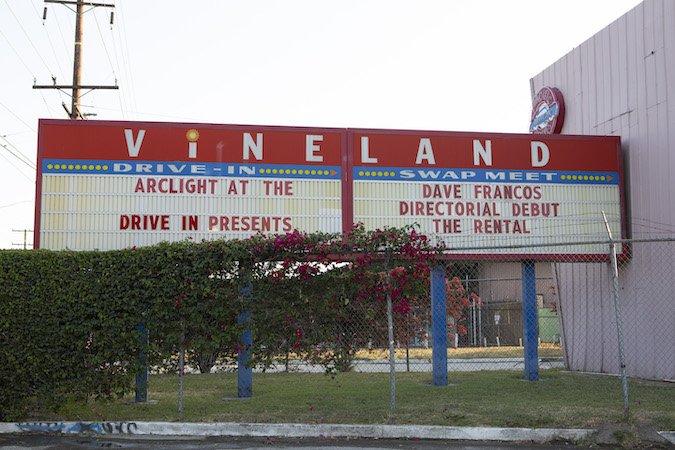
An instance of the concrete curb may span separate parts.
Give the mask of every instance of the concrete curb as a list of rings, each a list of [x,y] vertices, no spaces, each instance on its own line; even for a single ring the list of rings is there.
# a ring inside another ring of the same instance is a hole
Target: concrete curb
[[[597,431],[590,429],[550,429],[434,426],[428,425],[361,425],[339,424],[275,424],[253,423],[183,423],[161,422],[32,422],[28,423],[0,423],[0,433],[60,433],[83,434],[131,435],[184,436],[278,437],[313,438],[349,438],[416,439],[479,441],[511,441],[548,442],[559,439],[575,441],[589,437]]]

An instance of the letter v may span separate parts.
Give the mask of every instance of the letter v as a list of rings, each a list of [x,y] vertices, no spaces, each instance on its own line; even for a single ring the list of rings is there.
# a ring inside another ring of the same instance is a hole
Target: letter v
[[[125,129],[124,131],[128,152],[129,157],[138,157],[140,150],[141,145],[145,134],[145,130],[139,130],[137,138],[135,143],[133,137],[133,131],[130,129]]]

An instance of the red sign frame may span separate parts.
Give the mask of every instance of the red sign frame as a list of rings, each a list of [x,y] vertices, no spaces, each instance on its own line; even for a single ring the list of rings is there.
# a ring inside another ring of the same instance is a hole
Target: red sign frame
[[[356,168],[390,169],[384,177],[371,179],[386,182],[390,172],[413,182],[437,170],[443,170],[446,175],[474,173],[474,180],[463,180],[474,184],[489,176],[522,177],[523,183],[556,182],[551,174],[589,173],[591,178],[598,173],[615,173],[619,190],[622,238],[626,236],[625,198],[620,137],[483,133],[400,130],[356,129],[177,123],[112,121],[79,121],[42,119],[39,125],[36,203],[35,212],[35,248],[39,248],[42,210],[42,184],[46,161],[74,161],[76,165],[102,161],[132,170],[174,170],[166,176],[182,176],[178,169],[211,170],[210,164],[227,164],[234,167],[252,160],[260,164],[295,164],[306,170],[313,167],[335,167],[339,178],[341,186],[343,232],[350,229],[354,220],[354,184],[359,176]],[[576,254],[572,253],[536,254],[527,252],[502,254],[496,252],[491,254],[451,254],[448,258],[523,260],[607,260],[607,254]],[[132,168],[135,161],[153,161],[153,167]],[[259,155],[263,148],[260,141],[264,138],[264,154]]]

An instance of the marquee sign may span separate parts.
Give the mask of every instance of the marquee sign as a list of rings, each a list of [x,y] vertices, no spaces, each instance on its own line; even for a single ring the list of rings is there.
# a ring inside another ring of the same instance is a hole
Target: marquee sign
[[[601,212],[606,212],[614,236],[624,236],[620,137],[562,136],[245,126],[199,124],[41,120],[39,132],[35,247],[53,249],[113,249],[187,239],[245,238],[256,233],[284,233],[292,230],[338,232],[360,221],[369,229],[418,224],[422,232],[446,244],[452,254],[473,257],[494,254],[550,260],[573,257],[596,257],[607,254],[606,246],[507,248],[514,245],[603,240],[607,235]],[[503,246],[500,250],[467,250],[479,246]]]
[[[419,224],[422,232],[441,241],[457,253],[523,255],[543,259],[560,254],[598,255],[607,253],[606,245],[563,248],[545,246],[523,249],[466,250],[470,246],[507,246],[600,240],[607,239],[606,228],[602,218],[603,211],[608,215],[614,236],[623,236],[620,143],[620,138],[567,136],[545,137],[529,135],[367,130],[350,130],[349,138],[353,161],[353,220],[373,229],[383,225],[400,226],[412,223]]]
[[[297,229],[339,232],[342,228],[342,162],[344,135],[343,130],[126,122],[84,122],[41,120],[39,135],[36,247],[54,249],[113,249],[187,239],[244,238],[256,233],[282,233]]]

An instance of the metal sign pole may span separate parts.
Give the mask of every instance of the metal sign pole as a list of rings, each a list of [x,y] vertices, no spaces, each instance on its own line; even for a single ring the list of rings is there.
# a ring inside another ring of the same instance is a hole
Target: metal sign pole
[[[537,315],[536,292],[536,281],[535,262],[531,260],[526,260],[521,263],[522,271],[522,300],[523,334],[525,379],[529,381],[535,381],[539,380],[538,354],[538,330]]]
[[[436,267],[432,269],[431,278],[432,318],[432,338],[433,386],[448,386],[447,350],[447,330],[446,277],[445,270],[441,267]]]

